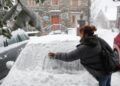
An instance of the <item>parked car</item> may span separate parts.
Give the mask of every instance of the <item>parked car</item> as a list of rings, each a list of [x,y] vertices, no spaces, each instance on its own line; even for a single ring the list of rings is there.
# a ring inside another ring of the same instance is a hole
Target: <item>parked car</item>
[[[2,79],[8,74],[9,70],[6,66],[6,63],[9,61],[15,61],[23,48],[24,48],[27,43],[27,41],[29,38],[27,34],[22,30],[17,30],[12,32],[12,37],[9,39],[1,35],[0,38],[0,79]]]
[[[76,60],[68,63],[58,60],[55,60],[48,58],[48,53],[50,50],[53,51],[58,52],[56,51],[63,52],[65,51],[68,52],[74,49],[75,49],[75,45],[78,44],[79,40],[79,37],[75,36],[71,36],[64,34],[60,35],[50,35],[38,37],[29,41],[29,42],[25,48],[20,54],[17,60],[7,76],[4,80],[1,86],[39,86],[57,86],[59,82],[59,86],[75,86],[77,85],[72,82],[74,79],[74,83],[78,83],[77,86],[80,82],[81,84],[84,80],[81,78],[78,79],[77,75],[78,76],[82,77],[78,74],[80,74],[84,75],[85,71],[80,63],[80,60]],[[88,84],[92,86],[92,85],[88,83]],[[87,84],[86,86],[88,86]]]
[[[117,56],[117,58],[116,58],[120,65],[120,33],[114,38],[114,41],[113,45],[114,51]]]

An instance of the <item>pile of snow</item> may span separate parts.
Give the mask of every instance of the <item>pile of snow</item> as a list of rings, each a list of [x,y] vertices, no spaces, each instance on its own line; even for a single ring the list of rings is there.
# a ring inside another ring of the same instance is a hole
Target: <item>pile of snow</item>
[[[80,43],[79,42],[79,37],[70,35],[49,35],[47,36],[46,36],[31,38],[31,40],[26,47],[22,52],[16,62],[9,74],[5,79],[2,85],[0,86],[97,86],[98,84],[98,83],[86,70],[82,68],[81,64],[77,64],[80,62],[76,62],[78,61],[68,63],[57,60],[49,59],[48,56],[48,52],[52,51],[55,52],[68,52],[74,49],[76,44]],[[101,29],[101,30],[98,29],[97,33],[99,34],[97,35],[103,38],[112,46],[114,36],[118,34],[110,31]],[[114,73],[112,79],[112,86],[119,86],[120,84],[120,73]],[[77,67],[79,66],[80,68]]]
[[[79,74],[66,74],[68,73],[63,74],[51,73],[43,71],[40,71],[42,72],[36,70],[30,71],[22,71],[17,69],[17,71],[15,68],[14,72],[9,73],[13,76],[12,77],[8,76],[4,83],[3,82],[2,86],[97,86],[98,83],[97,82],[87,71],[80,71]]]

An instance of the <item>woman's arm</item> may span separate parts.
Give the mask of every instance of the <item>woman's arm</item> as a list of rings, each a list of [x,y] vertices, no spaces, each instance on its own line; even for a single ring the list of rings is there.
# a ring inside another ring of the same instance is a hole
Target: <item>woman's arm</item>
[[[66,53],[67,52],[63,53],[59,52],[57,53],[53,53],[52,55],[52,52],[50,56],[50,54],[49,52],[49,56],[55,57],[53,58],[57,59],[68,62],[80,59],[80,56],[81,58],[84,54],[84,50],[85,51],[84,45],[79,46],[77,49],[76,49],[70,52]],[[54,55],[53,56],[53,54],[54,54]]]

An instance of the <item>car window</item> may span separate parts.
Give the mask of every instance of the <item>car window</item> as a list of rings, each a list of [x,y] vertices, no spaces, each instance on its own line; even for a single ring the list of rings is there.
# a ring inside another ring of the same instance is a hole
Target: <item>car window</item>
[[[0,44],[0,48],[1,46],[5,47],[11,44],[17,43],[28,39],[30,38],[25,34],[23,32],[22,34],[12,35],[13,36],[9,39],[6,39],[2,40],[1,38]]]
[[[18,34],[17,36],[20,43],[22,40],[22,39],[20,35]]]
[[[27,34],[24,34],[24,35],[26,39],[26,40],[30,38],[29,37]]]
[[[26,40],[26,38],[24,34],[20,34],[20,36],[22,40],[22,41]]]
[[[8,45],[15,43],[17,43],[17,41],[15,37],[10,38],[12,39],[7,39]]]
[[[16,34],[15,38],[18,43],[19,41],[18,34],[17,36]]]
[[[4,43],[5,39],[3,36],[0,36],[0,47],[4,47]]]

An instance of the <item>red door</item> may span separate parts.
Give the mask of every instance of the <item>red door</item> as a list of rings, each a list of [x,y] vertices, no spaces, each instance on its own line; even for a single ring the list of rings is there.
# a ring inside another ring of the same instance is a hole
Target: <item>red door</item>
[[[60,16],[54,15],[56,16],[51,16],[51,23],[54,24],[59,24],[59,20],[60,22],[59,17]]]

